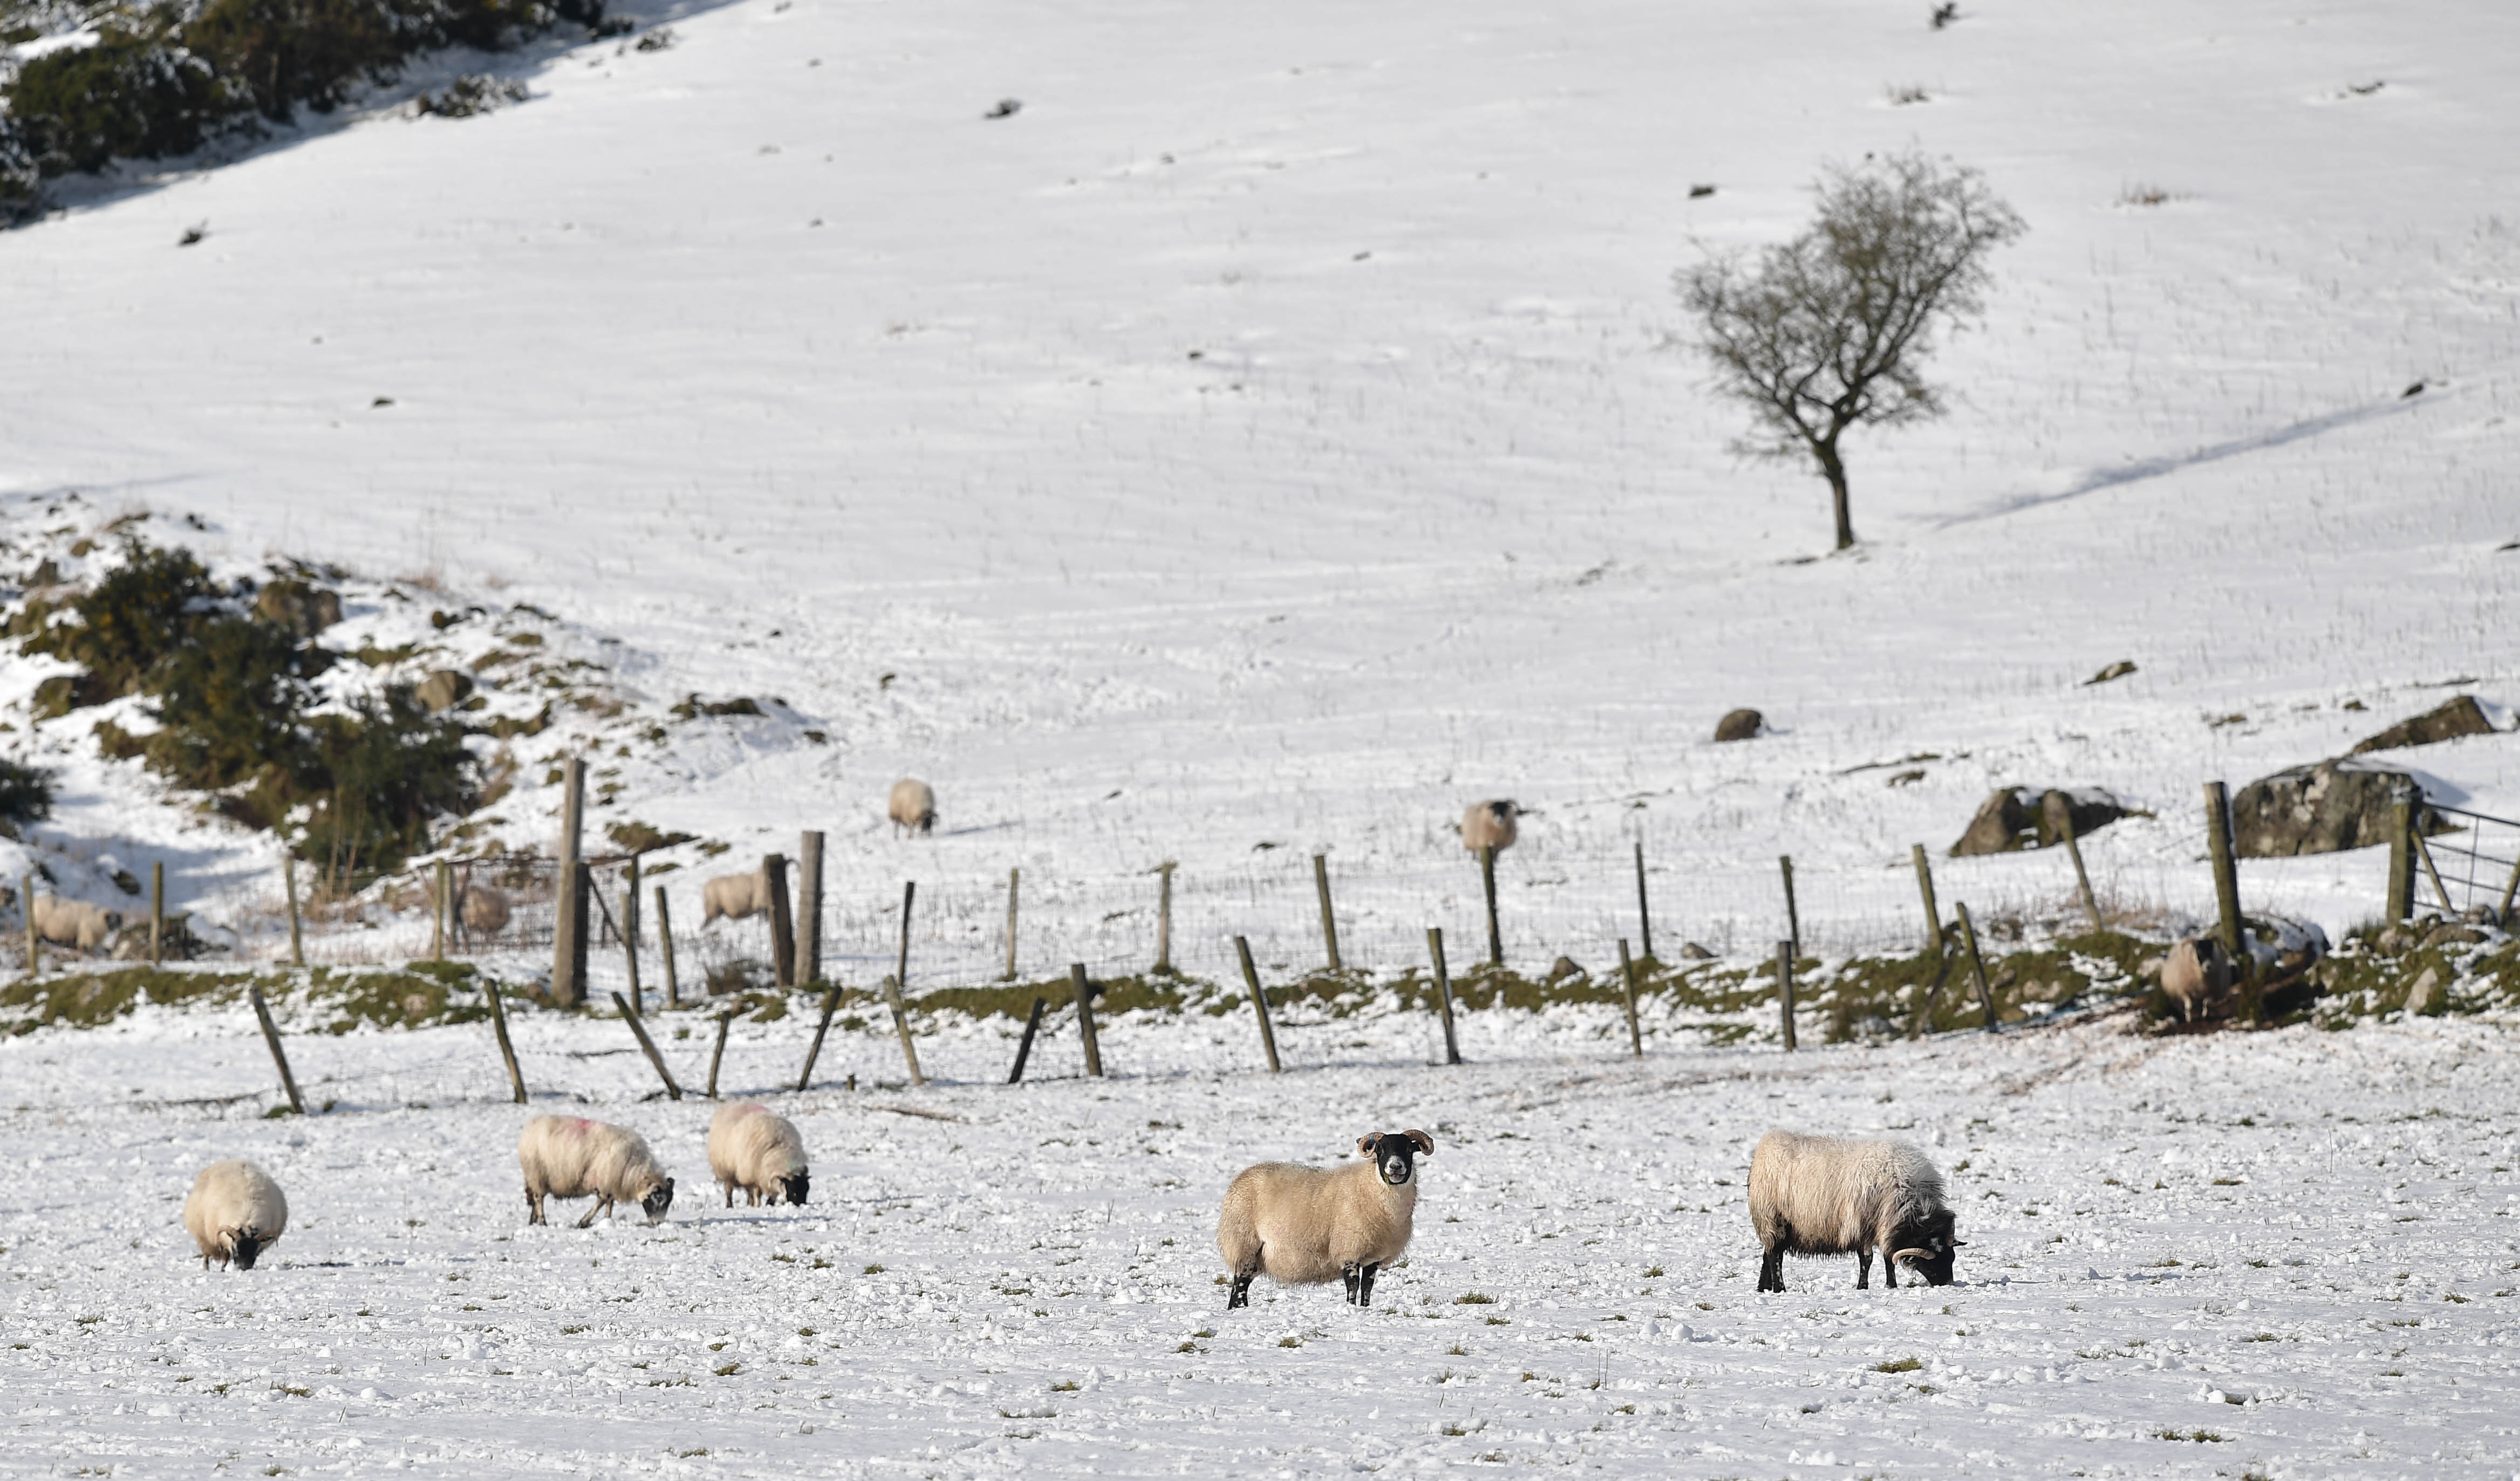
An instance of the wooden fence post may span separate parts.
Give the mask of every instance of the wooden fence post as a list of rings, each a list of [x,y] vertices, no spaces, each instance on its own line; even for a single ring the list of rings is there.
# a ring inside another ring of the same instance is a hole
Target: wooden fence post
[[[1497,850],[1494,844],[1482,845],[1480,857],[1485,897],[1491,965],[1500,967],[1504,965],[1495,874]]]
[[[437,961],[444,961],[453,915],[453,874],[451,862],[440,860],[432,868],[433,886],[432,956]]]
[[[527,1092],[511,1039],[501,992],[496,983],[484,979],[484,990],[491,1009],[495,1039],[510,1077],[515,1103],[527,1104]]]
[[[835,981],[828,986],[818,1024],[795,1088],[801,1093],[809,1088],[812,1073],[842,994],[842,987]]]
[[[1011,1085],[1020,1082],[1040,1025],[1047,1009],[1047,998],[1036,996],[1026,1023],[1015,1058],[1007,1083]]]
[[[2415,819],[2410,797],[2399,796],[2392,803],[2387,903],[2383,918],[2390,922],[2403,920],[2411,916],[2414,891],[2411,841]]]
[[[1313,858],[1322,926],[1329,970],[1334,973],[1342,971],[1343,967],[1339,947],[1326,855],[1317,853]]]
[[[153,967],[162,966],[164,927],[164,872],[162,859],[152,863],[150,958]]]
[[[665,1005],[670,1010],[679,1008],[679,993],[676,959],[670,926],[669,906],[665,886],[659,884],[652,886],[664,978]]]
[[[1927,853],[1922,843],[1912,844],[1912,856],[1917,878],[1927,925],[1926,947],[1940,955],[1944,949],[1943,931],[1940,923],[1934,884]]]
[[[1800,954],[1799,920],[1790,855],[1779,855],[1779,861],[1788,923],[1788,940],[1797,959]]]
[[[1242,971],[1255,1008],[1264,1052],[1272,1073],[1282,1073],[1280,1056],[1274,1034],[1274,1026],[1267,998],[1261,984],[1245,936],[1234,937]]]
[[[1012,982],[1017,977],[1018,914],[1020,872],[1019,867],[1011,867],[1009,874],[1009,892],[1005,941],[1005,965],[999,980]]]
[[[1092,1009],[1093,986],[1089,981],[1085,965],[1072,963],[1070,972],[1071,982],[1084,1048],[1087,1075],[1097,1078],[1104,1077],[1099,1048],[1099,1038]]]
[[[2203,784],[2209,850],[2217,894],[2223,942],[2238,977],[2240,1014],[2254,1026],[2263,1023],[2262,1005],[2255,961],[2245,953],[2245,936],[2237,884],[2235,854],[2226,784],[2217,781]]]
[[[1618,944],[1625,994],[1626,1017],[1631,1034],[1632,1052],[1638,1058],[1642,1056],[1641,1033],[1638,1014],[1638,991],[1635,965],[1631,959],[1627,939],[1621,938]]]
[[[248,979],[247,993],[278,1070],[287,1096],[292,1110],[299,1114],[305,1114],[305,1105],[285,1055],[280,1034],[258,984]]]
[[[2457,919],[2458,911],[2452,902],[2439,874],[2418,817],[2416,826],[2411,831],[2411,837],[2424,872],[2442,904],[2445,920]]]
[[[634,923],[637,899],[635,889],[624,891],[622,898],[622,924],[621,937],[626,961],[629,996],[633,1005],[644,1011],[644,996],[641,983],[637,935]]]
[[[796,973],[798,985],[808,986],[822,979],[821,931],[823,913],[825,833],[811,830],[801,834],[795,919],[792,926],[797,957]]]
[[[1789,1054],[1797,1050],[1794,1014],[1794,970],[1796,954],[1793,942],[1789,939],[1777,942],[1776,971],[1778,980],[1783,1050]]]
[[[30,871],[22,875],[21,900],[24,922],[26,966],[27,974],[30,979],[39,974],[41,969],[40,934],[37,928],[33,890],[35,875]]]
[[[579,886],[584,798],[584,764],[573,754],[562,761],[563,795],[555,911],[555,953],[552,979],[552,1000],[557,1007],[577,1007],[584,1003],[586,983],[586,899]]]
[[[2520,895],[2520,858],[2515,858],[2513,869],[2498,906],[2496,916],[2496,924],[2508,932],[2511,926],[2515,895]]]
[[[718,1099],[718,1085],[720,1068],[733,1014],[730,1009],[716,1014],[717,1030],[710,1061],[705,1098],[714,1100]]]
[[[912,913],[916,890],[916,881],[906,881],[903,901],[897,970],[887,984],[889,1004],[913,1086],[922,1086],[927,1082],[920,1065],[907,1017],[906,1003],[907,965],[909,956]]]
[[[1656,960],[1651,938],[1650,917],[1644,855],[1641,838],[1635,842],[1635,863],[1637,897],[1640,919],[1640,943],[1644,957],[1648,960]]]
[[[1964,902],[1956,902],[1956,914],[1981,1004],[1984,1020],[1982,1026],[1986,1032],[1996,1032],[1999,1026],[1998,1014],[1972,922]]]
[[[794,925],[788,889],[787,860],[783,855],[771,854],[763,857],[761,872],[768,890],[775,985],[783,989],[796,986],[796,951]]]
[[[294,856],[292,852],[284,854],[284,884],[289,921],[291,958],[292,965],[301,967],[305,965],[302,947],[302,935],[298,896],[294,878]]]
[[[569,905],[566,916],[570,935],[562,942],[570,967],[564,998],[556,983],[554,1000],[568,1006],[584,1006],[587,1000],[591,935],[595,911],[592,866],[581,858],[572,865],[566,896]]]
[[[670,1099],[679,1101],[682,1094],[659,1053],[649,1035],[639,1014],[619,992],[610,995],[624,1020],[630,1027],[642,1050],[662,1080]]]
[[[1445,1041],[1446,1063],[1453,1066],[1462,1062],[1458,1047],[1453,1000],[1441,927],[1429,927],[1427,932],[1429,949],[1438,991],[1438,1009]]]
[[[1173,879],[1176,863],[1171,860],[1158,866],[1159,887],[1156,962],[1153,970],[1158,974],[1170,975],[1175,971],[1171,958]]]
[[[2080,897],[2094,931],[2107,929],[2088,875],[2071,814],[2071,801],[2062,792],[2050,790],[2047,795],[2046,809],[2050,827],[2059,836],[2067,851],[2076,877]]]

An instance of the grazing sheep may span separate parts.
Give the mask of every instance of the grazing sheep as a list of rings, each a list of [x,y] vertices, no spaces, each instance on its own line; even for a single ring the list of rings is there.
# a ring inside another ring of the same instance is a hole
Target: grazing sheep
[[[759,1206],[766,1198],[800,1206],[808,1200],[809,1173],[801,1137],[793,1124],[757,1103],[747,1102],[724,1106],[713,1115],[706,1145],[711,1172],[724,1190],[726,1205],[731,1208],[733,1192],[739,1186],[746,1189],[750,1206]]]
[[[1944,1201],[1941,1175],[1920,1151],[1908,1144],[1884,1139],[1863,1141],[1804,1135],[1776,1128],[1763,1136],[1753,1151],[1748,1183],[1748,1201],[1752,1222],[1765,1250],[1758,1290],[1783,1292],[1782,1264],[1785,1253],[1813,1255],[1855,1253],[1859,1260],[1858,1289],[1868,1288],[1873,1249],[1882,1252],[1886,1286],[1897,1287],[1896,1269],[1904,1264],[1933,1286],[1952,1283],[1955,1220]]]
[[[1418,1191],[1413,1158],[1432,1154],[1433,1143],[1422,1130],[1366,1135],[1357,1146],[1370,1161],[1327,1170],[1280,1162],[1259,1163],[1238,1173],[1226,1190],[1216,1239],[1232,1279],[1227,1310],[1249,1306],[1248,1285],[1263,1271],[1282,1284],[1318,1283],[1342,1278],[1350,1305],[1369,1306],[1376,1273],[1403,1252],[1410,1241]]]
[[[888,796],[888,816],[895,826],[897,837],[904,830],[931,833],[936,818],[935,796],[929,785],[916,779],[905,778],[893,784]]]
[[[1517,837],[1516,820],[1521,810],[1509,798],[1475,802],[1464,813],[1460,831],[1465,848],[1474,854],[1491,845],[1500,853],[1515,844]]]
[[[214,1257],[223,1265],[250,1271],[261,1252],[281,1236],[288,1225],[288,1203],[279,1186],[265,1171],[250,1161],[236,1159],[213,1164],[200,1172],[182,1210],[185,1228],[198,1243],[204,1271]]]
[[[721,918],[739,921],[770,908],[770,889],[766,872],[758,869],[749,874],[722,875],[708,879],[703,886],[703,927]]]
[[[56,895],[36,896],[32,906],[35,929],[46,942],[74,947],[83,952],[92,952],[105,945],[122,924],[121,915],[89,902],[64,899]]]
[[[511,897],[505,892],[493,886],[467,884],[459,892],[458,917],[465,931],[474,937],[494,936],[509,924],[513,912]]]
[[[642,1136],[628,1129],[583,1118],[543,1115],[527,1121],[517,1148],[532,1224],[546,1224],[543,1198],[592,1196],[597,1200],[576,1226],[582,1229],[614,1207],[616,1200],[638,1202],[654,1225],[671,1205],[675,1184],[662,1170]]]
[[[2209,935],[2182,939],[2172,947],[2161,966],[2161,982],[2165,994],[2180,1010],[2182,1022],[2191,1022],[2210,1010],[2213,1003],[2229,981],[2231,962],[2219,938]]]

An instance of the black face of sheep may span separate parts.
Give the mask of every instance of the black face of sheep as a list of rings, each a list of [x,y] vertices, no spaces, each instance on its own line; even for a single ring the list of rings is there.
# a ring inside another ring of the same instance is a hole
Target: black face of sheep
[[[1359,1152],[1374,1159],[1378,1175],[1385,1184],[1395,1187],[1405,1186],[1414,1179],[1414,1159],[1419,1155],[1432,1154],[1432,1140],[1419,1132],[1370,1134],[1359,1141]]]
[[[1954,1279],[1955,1250],[1966,1242],[1956,1239],[1953,1214],[1944,1212],[1934,1218],[1903,1227],[1897,1233],[1890,1260],[1914,1275],[1920,1276],[1932,1286],[1950,1285]]]
[[[236,1268],[248,1271],[253,1269],[259,1254],[267,1242],[253,1229],[243,1229],[234,1234],[231,1242],[231,1259]]]
[[[652,1224],[661,1220],[669,1208],[673,1198],[675,1185],[673,1180],[669,1178],[663,1180],[650,1190],[641,1200],[641,1204]]]
[[[793,1175],[780,1179],[781,1193],[786,1202],[794,1205],[803,1205],[808,1201],[809,1174],[800,1172]]]

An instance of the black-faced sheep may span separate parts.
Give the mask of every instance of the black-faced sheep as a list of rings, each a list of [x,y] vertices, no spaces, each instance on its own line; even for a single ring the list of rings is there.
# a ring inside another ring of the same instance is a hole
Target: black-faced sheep
[[[705,1146],[712,1174],[723,1189],[727,1207],[732,1207],[732,1194],[739,1186],[747,1191],[749,1205],[758,1206],[766,1198],[800,1206],[808,1200],[809,1171],[800,1134],[792,1123],[757,1103],[747,1102],[723,1106],[714,1114]]]
[[[1369,1306],[1377,1271],[1404,1252],[1411,1238],[1418,1190],[1413,1159],[1433,1153],[1433,1142],[1423,1131],[1367,1134],[1357,1146],[1370,1161],[1327,1170],[1277,1162],[1256,1164],[1238,1174],[1226,1190],[1216,1239],[1231,1279],[1228,1310],[1248,1306],[1251,1279],[1263,1272],[1282,1284],[1318,1283],[1343,1279],[1349,1304]]]
[[[576,1227],[584,1229],[621,1200],[640,1204],[652,1225],[663,1218],[673,1198],[675,1181],[665,1174],[641,1135],[629,1129],[582,1118],[543,1115],[528,1120],[520,1136],[518,1150],[531,1224],[547,1224],[543,1199],[591,1196],[597,1199]]]
[[[1521,810],[1509,799],[1477,801],[1465,811],[1460,830],[1465,849],[1474,854],[1491,845],[1500,853],[1512,846],[1517,838],[1517,818]]]
[[[936,818],[935,794],[929,785],[916,779],[904,778],[893,784],[888,796],[888,815],[898,834],[906,830],[924,834],[931,833]]]
[[[60,945],[72,946],[83,952],[92,952],[106,944],[122,924],[122,916],[92,903],[48,895],[35,897],[32,907],[35,928],[44,941]]]
[[[708,879],[703,886],[703,927],[721,918],[739,921],[770,908],[769,880],[764,871],[756,870],[750,874],[722,875]]]
[[[1781,1292],[1783,1255],[1858,1255],[1858,1289],[1867,1288],[1873,1250],[1882,1252],[1886,1286],[1897,1287],[1896,1270],[1903,1265],[1934,1286],[1953,1282],[1955,1216],[1945,1203],[1942,1177],[1920,1150],[1903,1142],[1809,1136],[1779,1129],[1767,1132],[1754,1148],[1748,1180],[1748,1208],[1764,1252],[1758,1290]]]
[[[288,1225],[288,1205],[282,1190],[266,1172],[250,1161],[236,1159],[213,1164],[200,1172],[182,1210],[185,1228],[198,1244],[205,1271],[213,1257],[223,1265],[250,1271],[262,1250],[278,1240]]]
[[[2182,1021],[2191,1022],[2211,1010],[2213,1004],[2229,982],[2231,963],[2218,936],[2183,938],[2173,946],[2162,964],[2161,980],[2165,996],[2180,1010]]]

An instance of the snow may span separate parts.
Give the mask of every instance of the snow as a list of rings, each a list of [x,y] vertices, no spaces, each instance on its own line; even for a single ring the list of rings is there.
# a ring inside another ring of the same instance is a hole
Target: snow
[[[249,151],[68,187],[67,211],[0,239],[0,531],[13,572],[130,514],[234,577],[292,558],[344,567],[341,647],[434,646],[343,685],[478,660],[528,632],[595,709],[557,704],[487,825],[508,845],[551,847],[560,755],[600,748],[592,831],[629,817],[701,840],[658,856],[679,920],[697,920],[698,877],[828,832],[826,958],[855,987],[890,969],[903,880],[918,880],[914,988],[994,976],[1009,868],[1023,870],[1022,972],[1141,970],[1152,957],[1154,867],[1177,860],[1175,960],[1222,982],[1244,933],[1274,981],[1316,961],[1310,853],[1329,856],[1347,960],[1386,975],[1422,963],[1427,925],[1480,939],[1478,875],[1447,827],[1482,796],[1533,809],[1500,872],[1510,959],[1604,965],[1634,933],[1632,847],[1645,845],[1658,934],[1755,960],[1785,931],[1775,856],[1791,855],[1804,941],[1826,953],[1907,946],[1918,930],[1909,845],[1946,846],[1996,785],[2097,787],[2149,810],[2083,840],[2103,903],[2161,930],[2211,913],[2197,789],[2318,759],[2464,691],[2508,723],[2520,531],[2520,168],[2507,145],[2520,10],[2435,1],[1971,8],[1937,32],[1917,5],[1381,7],[747,0],[636,12],[675,35],[449,58]],[[708,1213],[695,1185],[662,1229],[519,1230],[503,1074],[474,1028],[292,1040],[320,1117],[267,1122],[263,1052],[241,1016],[163,1012],[0,1045],[0,1115],[29,1166],[0,1200],[10,1311],[0,1467],[260,1465],[872,1474],[1448,1468],[1473,1459],[1707,1472],[2511,1473],[2512,1090],[2499,1019],[2141,1042],[2108,1022],[1782,1058],[1672,1031],[1632,1066],[1605,1011],[1467,1015],[1464,1069],[1434,1070],[1422,1021],[1292,1023],[1290,1079],[1264,1079],[1238,1020],[1115,1022],[1108,1081],[1006,1086],[1003,1024],[937,1027],[929,1090],[900,1091],[880,1034],[840,1035],[820,1075],[868,1087],[779,1098],[829,1161],[808,1209]],[[1859,552],[1827,557],[1823,486],[1800,467],[1736,463],[1667,287],[1675,266],[1795,230],[1820,161],[1914,144],[1981,168],[2032,226],[1999,260],[1986,325],[1940,347],[1948,420],[1851,446]],[[0,661],[9,748],[62,774],[61,813],[0,858],[129,910],[112,874],[166,863],[173,903],[245,957],[279,953],[277,851],[94,748],[92,711],[28,722],[39,663]],[[1846,1292],[1844,1264],[1789,1266],[1790,1298],[1761,1301],[1737,1190],[1748,1143],[1769,1124],[1912,1135],[1956,1173],[1967,1257],[1952,1291]],[[1419,1245],[1371,1314],[1299,1290],[1224,1320],[1203,1242],[1215,1193],[1248,1160],[1328,1157],[1393,1123],[1435,1134]],[[655,1102],[619,1025],[523,1014],[519,1045],[541,1103],[634,1121],[697,1179],[702,1111]],[[241,1153],[274,1168],[300,1217],[265,1271],[207,1279],[188,1267],[174,1211],[200,1162]],[[2378,913],[2384,861],[2369,851],[2241,865],[2247,904],[2343,930]],[[1935,863],[1946,912],[2061,916],[2072,876],[2051,852]],[[2393,754],[2446,802],[2520,818],[2520,760],[2503,734]],[[467,120],[411,116],[408,95],[479,70],[531,82],[528,102]],[[727,1079],[754,1094],[793,1073],[794,1022],[740,1029]],[[936,784],[938,836],[894,840],[881,796],[905,773]],[[327,961],[418,950],[411,919],[314,942]],[[488,714],[530,715],[548,693],[516,661]],[[689,696],[760,698],[762,717],[670,718]],[[1771,736],[1714,745],[1717,716],[1761,708]]]

